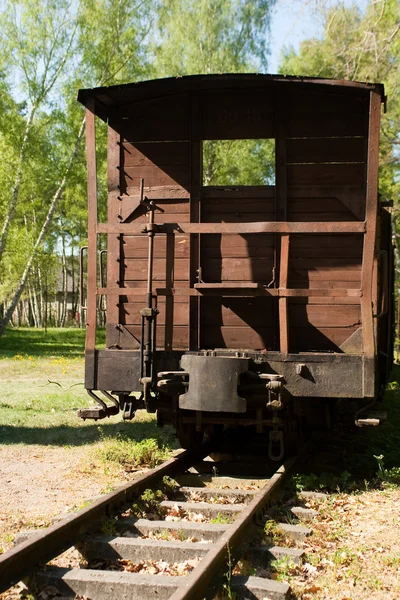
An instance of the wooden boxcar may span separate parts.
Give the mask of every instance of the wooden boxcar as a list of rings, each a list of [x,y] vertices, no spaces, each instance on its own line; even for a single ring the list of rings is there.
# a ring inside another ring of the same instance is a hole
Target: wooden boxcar
[[[79,412],[83,418],[101,418],[122,410],[125,418],[132,418],[137,407],[157,411],[159,423],[173,422],[184,446],[200,442],[204,430],[227,424],[242,424],[270,434],[270,455],[281,455],[284,437],[292,435],[303,415],[312,415],[315,405],[333,405],[338,398],[371,402],[386,382],[392,354],[391,232],[389,211],[378,198],[378,152],[381,104],[384,100],[383,85],[330,80],[263,75],[232,75],[228,74],[165,79],[79,91],[79,99],[86,107],[89,222],[87,272],[86,387],[99,406]],[[273,179],[256,185],[208,184],[203,169],[204,147],[218,140],[270,140],[274,154]],[[106,223],[98,223],[95,136],[95,115],[108,124],[108,215]],[[100,300],[106,307],[106,349],[95,349],[96,318]],[[106,283],[98,270],[99,234],[107,234]],[[108,406],[95,391],[103,391],[112,404]]]

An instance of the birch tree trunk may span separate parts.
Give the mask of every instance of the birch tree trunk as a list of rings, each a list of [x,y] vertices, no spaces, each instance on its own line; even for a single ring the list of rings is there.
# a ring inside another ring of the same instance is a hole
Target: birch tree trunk
[[[67,305],[68,283],[68,276],[66,260],[65,243],[65,238],[62,234],[62,299],[59,317],[58,326],[64,328],[66,320]]]
[[[25,268],[9,307],[0,325],[0,336],[3,334],[12,315],[25,288],[30,270],[37,251],[44,239],[51,222],[54,214],[67,182],[68,177],[77,156],[85,128],[85,118],[83,118],[73,149],[68,162],[65,168],[63,177],[59,185],[52,198],[46,217]]]
[[[32,288],[30,284],[28,287],[29,298],[30,300],[31,311],[34,327],[38,328],[39,327],[38,323],[37,312],[37,304],[35,291],[34,289],[32,293]]]
[[[29,137],[33,121],[36,111],[36,105],[32,104],[26,124],[23,138],[20,151],[17,169],[16,173],[10,201],[3,226],[0,235],[0,263],[4,250],[5,244],[10,226],[13,218],[18,200],[20,187],[21,187],[23,173],[23,169]]]

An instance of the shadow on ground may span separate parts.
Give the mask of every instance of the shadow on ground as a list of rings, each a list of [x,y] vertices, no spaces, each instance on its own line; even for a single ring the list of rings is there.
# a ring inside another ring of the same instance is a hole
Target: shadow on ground
[[[344,422],[339,419],[332,431],[317,434],[311,445],[311,452],[302,465],[302,474],[300,478],[306,489],[318,489],[330,491],[355,491],[381,485],[379,478],[384,479],[384,475],[392,471],[394,483],[400,484],[400,365],[394,365],[392,376],[383,400],[377,403],[371,410],[387,412],[387,420],[377,427],[363,428],[358,428],[351,424],[354,419],[354,414],[350,411]]]
[[[11,329],[10,327],[0,339],[0,358],[11,358],[17,354],[27,355],[35,357],[60,356],[68,357],[72,358],[77,357],[83,357],[84,353],[85,339],[85,329],[67,328],[59,329],[55,328],[51,328],[40,330],[32,328],[21,328]],[[105,331],[100,329],[97,332],[97,341],[99,346],[104,345],[105,337]]]
[[[25,444],[31,444],[49,446],[80,446],[101,441],[105,438],[115,438],[119,437],[139,441],[149,438],[157,438],[161,444],[171,443],[174,439],[172,430],[169,426],[161,429],[156,426],[155,422],[133,422],[127,423],[106,423],[98,422],[93,424],[78,426],[61,425],[43,428],[16,426],[0,426],[0,444],[6,445]]]

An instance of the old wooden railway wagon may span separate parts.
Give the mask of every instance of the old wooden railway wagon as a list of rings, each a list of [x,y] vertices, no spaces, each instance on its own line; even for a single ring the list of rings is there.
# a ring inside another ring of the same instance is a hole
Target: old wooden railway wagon
[[[352,82],[263,75],[233,75],[229,74],[158,80],[79,91],[79,99],[86,107],[89,220],[87,279],[86,387],[99,406],[79,412],[83,418],[101,418],[122,410],[125,418],[132,418],[138,406],[157,412],[159,423],[173,422],[184,447],[200,442],[204,431],[226,425],[252,425],[256,432],[270,433],[270,455],[281,456],[285,437],[293,436],[299,422],[312,415],[318,406],[333,406],[338,398],[370,403],[385,383],[391,360],[391,240],[389,211],[378,198],[378,150],[381,104],[384,100],[383,86]],[[108,215],[106,223],[98,223],[95,139],[95,115],[108,124]],[[227,178],[230,162],[253,164],[254,151],[268,145],[268,176],[251,182],[241,166]],[[106,349],[95,348],[96,314],[100,304],[106,310]],[[107,235],[106,278],[97,267],[100,234]],[[221,180],[211,172],[216,155],[228,165]],[[97,394],[99,390],[112,402],[110,406]]]

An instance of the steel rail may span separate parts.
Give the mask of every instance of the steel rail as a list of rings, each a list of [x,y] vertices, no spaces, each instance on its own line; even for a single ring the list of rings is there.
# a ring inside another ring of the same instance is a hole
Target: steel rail
[[[200,562],[190,575],[184,578],[176,591],[171,596],[169,600],[197,600],[201,598],[213,598],[218,578],[224,570],[231,569],[233,565],[240,557],[239,551],[248,538],[251,524],[262,515],[269,501],[280,488],[297,461],[297,457],[288,460],[277,470],[273,476],[244,510],[240,514],[234,522],[218,540]]]
[[[211,450],[209,443],[202,446],[197,452],[185,451],[132,481],[122,486],[86,507],[55,524],[32,535],[29,539],[6,552],[0,556],[0,593],[5,591],[42,565],[72,546],[86,533],[97,524],[106,516],[111,516],[122,505],[126,504],[149,487],[153,485],[163,476],[171,476],[189,467],[209,454]]]

